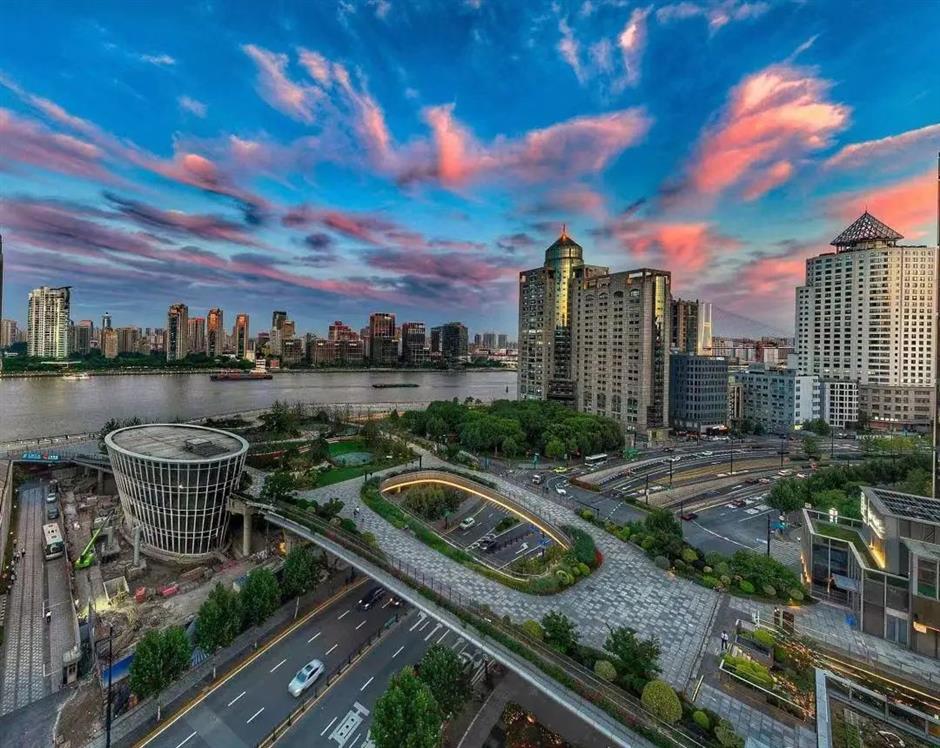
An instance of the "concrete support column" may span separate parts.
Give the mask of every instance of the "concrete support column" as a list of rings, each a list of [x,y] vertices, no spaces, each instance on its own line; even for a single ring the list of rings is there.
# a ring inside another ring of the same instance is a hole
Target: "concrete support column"
[[[246,507],[243,516],[243,529],[242,550],[243,556],[249,556],[251,552],[252,517],[253,512],[250,508]]]
[[[99,496],[104,493],[104,480],[105,478],[103,470],[99,469],[97,471],[97,484],[96,492]]]

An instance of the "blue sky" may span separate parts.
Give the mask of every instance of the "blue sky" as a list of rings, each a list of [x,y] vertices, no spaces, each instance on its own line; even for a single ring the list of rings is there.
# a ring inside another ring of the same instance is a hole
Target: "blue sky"
[[[785,330],[792,329],[793,294],[806,257],[826,250],[830,239],[866,208],[917,244],[936,242],[936,156],[940,146],[940,66],[936,65],[940,3],[806,3],[772,0],[703,2],[421,2],[344,0],[340,2],[5,3],[0,58],[0,220],[7,260],[4,316],[24,320],[26,292],[38,285],[73,285],[73,318],[97,318],[108,310],[119,325],[161,326],[169,303],[184,301],[196,316],[212,306],[252,314],[253,327],[267,326],[272,308],[286,308],[301,330],[322,333],[335,317],[359,327],[371,311],[394,311],[400,320],[464,321],[473,329],[515,330],[516,274],[538,264],[565,222],[589,260],[618,270],[650,265],[673,271],[673,295],[705,298],[726,309]]]

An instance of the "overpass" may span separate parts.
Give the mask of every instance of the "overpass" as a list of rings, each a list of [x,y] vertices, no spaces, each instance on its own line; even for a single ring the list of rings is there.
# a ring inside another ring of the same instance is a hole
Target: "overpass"
[[[397,558],[324,521],[311,512],[292,505],[271,505],[246,500],[246,506],[269,522],[313,543],[381,584],[412,605],[456,632],[566,709],[587,722],[615,744],[627,748],[651,748],[655,744],[640,735],[656,733],[657,743],[687,748],[701,745],[693,737],[663,722],[646,710],[640,701],[600,678],[590,670],[538,640],[528,637],[506,620],[502,620],[490,609],[404,560]]]

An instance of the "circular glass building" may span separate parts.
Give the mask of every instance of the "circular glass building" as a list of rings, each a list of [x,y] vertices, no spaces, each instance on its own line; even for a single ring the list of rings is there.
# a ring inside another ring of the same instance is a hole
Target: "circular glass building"
[[[195,561],[208,556],[219,549],[225,537],[229,516],[227,500],[239,482],[249,444],[240,436],[216,429],[186,424],[149,424],[119,429],[108,434],[105,439],[129,534],[139,525],[141,536],[141,550],[148,555],[167,560]]]

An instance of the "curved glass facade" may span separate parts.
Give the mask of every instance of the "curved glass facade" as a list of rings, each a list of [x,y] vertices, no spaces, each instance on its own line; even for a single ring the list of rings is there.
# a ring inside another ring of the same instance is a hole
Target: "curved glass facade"
[[[205,556],[219,549],[225,536],[229,516],[227,501],[240,479],[248,447],[247,442],[234,434],[204,427],[174,424],[137,426],[112,432],[105,439],[129,532],[137,524],[141,529],[142,549],[155,555],[181,558]]]

